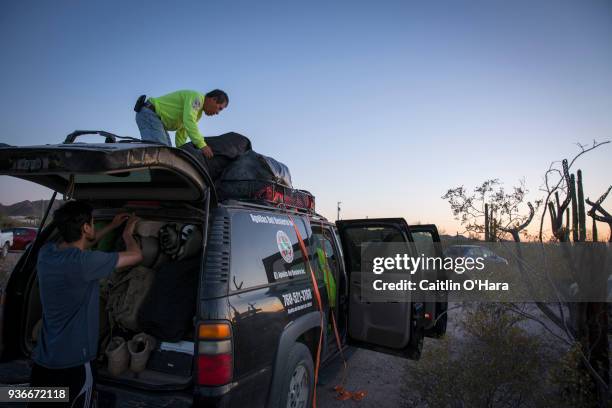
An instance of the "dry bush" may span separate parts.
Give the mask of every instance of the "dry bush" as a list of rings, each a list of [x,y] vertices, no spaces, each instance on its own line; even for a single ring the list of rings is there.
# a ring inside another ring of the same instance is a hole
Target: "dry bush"
[[[429,343],[422,360],[409,369],[407,385],[412,392],[416,391],[418,396],[410,401],[410,406],[437,407],[530,407],[541,406],[542,399],[542,380],[545,376],[544,361],[546,354],[545,344],[536,336],[529,335],[520,325],[522,319],[504,307],[492,304],[481,304],[466,308],[463,319],[460,324],[460,336],[437,342]]]
[[[458,330],[445,339],[428,342],[420,361],[409,365],[406,372],[405,393],[414,397],[406,399],[409,407],[450,408],[485,408],[557,407],[561,408],[580,407],[597,407],[593,384],[589,376],[580,367],[580,355],[577,346],[569,350],[562,350],[556,341],[540,333],[534,334],[524,329],[526,321],[502,304],[467,304],[463,307],[462,318],[458,324]]]
[[[581,369],[580,344],[576,342],[576,345],[560,358],[556,364],[550,369],[548,380],[559,392],[551,396],[548,406],[563,407],[581,407],[588,408],[598,406],[595,392],[595,388],[591,378],[585,370]]]

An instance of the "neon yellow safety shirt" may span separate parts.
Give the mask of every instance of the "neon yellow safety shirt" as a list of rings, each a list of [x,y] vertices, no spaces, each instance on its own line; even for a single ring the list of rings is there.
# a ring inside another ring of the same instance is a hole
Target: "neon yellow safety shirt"
[[[336,283],[333,275],[330,269],[324,250],[318,247],[316,250],[320,268],[323,272],[324,281],[327,291],[329,303],[332,308],[335,308],[336,304]]]
[[[175,143],[177,147],[184,145],[190,139],[195,147],[200,149],[207,145],[204,139],[198,128],[197,123],[200,119],[202,115],[205,97],[204,95],[198,92],[189,90],[181,90],[156,98],[149,98],[162,122],[166,130],[172,131],[176,131],[175,138]]]

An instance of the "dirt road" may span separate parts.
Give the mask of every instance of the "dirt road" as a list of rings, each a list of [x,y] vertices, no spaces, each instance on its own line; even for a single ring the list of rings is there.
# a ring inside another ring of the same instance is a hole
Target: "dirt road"
[[[0,289],[3,289],[5,282],[8,277],[8,275],[12,270],[15,265],[23,253],[23,250],[18,252],[9,252],[6,258],[0,258]]]
[[[341,359],[337,359],[328,367],[322,370],[318,388],[317,406],[324,408],[351,408],[355,407],[368,408],[398,408],[408,405],[402,394],[401,385],[409,364],[407,360],[367,350],[357,349],[348,360],[348,368],[345,388],[350,391],[366,391],[367,395],[363,400],[359,401],[348,400],[342,401],[336,399],[336,394],[333,390],[334,386],[341,383],[343,371]]]
[[[428,363],[427,358],[416,361],[409,360],[384,354],[361,349],[357,349],[348,359],[349,367],[345,387],[348,391],[367,391],[367,395],[362,401],[337,401],[333,387],[342,381],[341,359],[337,358],[330,367],[322,371],[317,391],[318,395],[317,401],[320,408],[406,408],[415,406],[415,401],[419,401],[418,392],[407,385],[407,381],[414,376],[415,369],[419,364]],[[450,304],[447,337],[453,342],[461,342],[461,333],[457,325],[458,315],[461,311],[454,308],[455,304]],[[439,340],[426,338],[424,344],[424,350],[434,347]]]

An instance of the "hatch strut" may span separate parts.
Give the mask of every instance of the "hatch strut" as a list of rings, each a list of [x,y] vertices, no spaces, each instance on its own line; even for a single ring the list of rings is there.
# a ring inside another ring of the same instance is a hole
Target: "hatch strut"
[[[74,194],[75,186],[75,178],[74,174],[70,174],[68,186],[67,186],[65,191],[63,194],[63,201],[67,201],[73,198]]]

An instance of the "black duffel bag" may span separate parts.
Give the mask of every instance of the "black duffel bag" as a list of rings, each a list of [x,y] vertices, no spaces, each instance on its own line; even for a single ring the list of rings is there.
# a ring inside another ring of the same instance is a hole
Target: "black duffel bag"
[[[155,275],[155,281],[140,309],[138,319],[142,330],[162,341],[176,342],[182,340],[184,336],[193,326],[193,317],[196,312],[196,301],[201,259],[199,255],[179,261],[172,261],[162,265]]]
[[[219,180],[220,184],[226,181],[241,181],[248,180],[269,181],[287,187],[292,188],[292,183],[291,176],[288,167],[284,164],[272,158],[255,152],[256,151],[250,150],[226,167],[225,171]]]
[[[206,159],[200,150],[195,147],[191,142],[180,147],[188,151],[198,159],[205,167],[213,180],[217,180],[221,175],[227,166],[246,152],[251,151],[251,143],[248,138],[240,134],[234,132],[230,132],[219,136],[207,137],[205,138],[207,145],[211,147],[214,155],[212,159]]]
[[[285,187],[292,188],[292,182],[290,173],[288,167],[284,164],[270,157],[259,154],[252,150],[250,150],[228,165],[220,178],[216,181],[216,188],[221,200],[232,198],[236,199],[243,198],[251,198],[257,189],[263,186],[271,184],[279,185]]]

